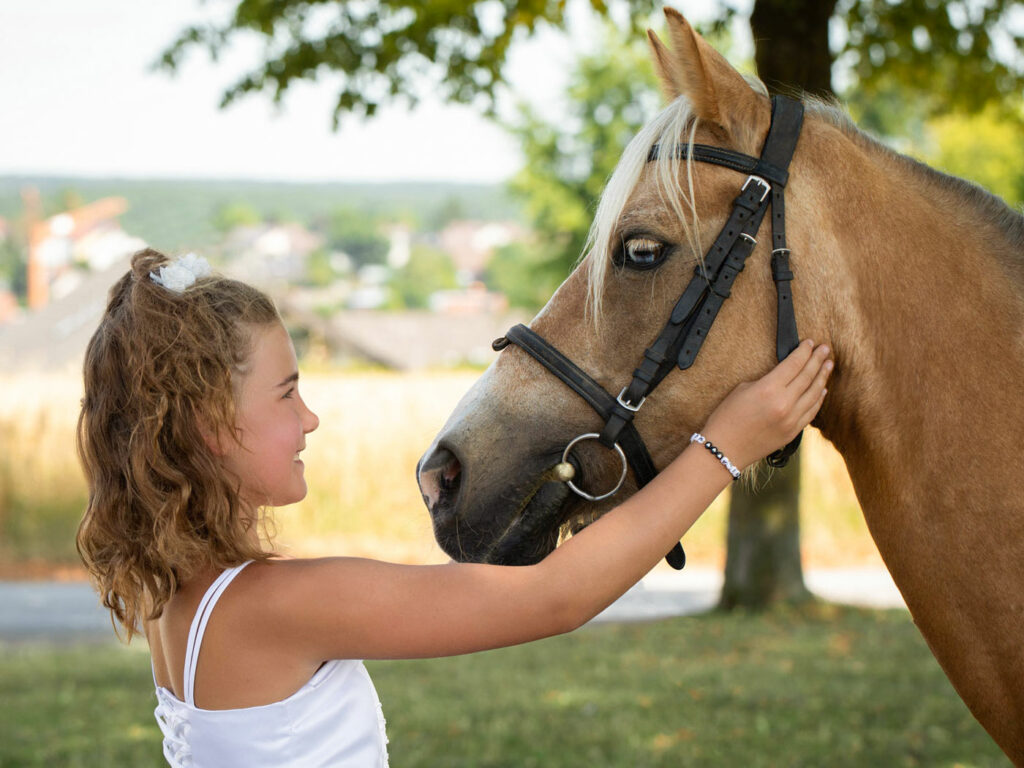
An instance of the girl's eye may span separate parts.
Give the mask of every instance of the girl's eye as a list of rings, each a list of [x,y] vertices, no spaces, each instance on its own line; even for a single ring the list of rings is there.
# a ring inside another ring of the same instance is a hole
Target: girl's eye
[[[283,397],[287,399],[291,399],[292,398],[295,391],[295,389],[293,388],[289,388]]]
[[[664,259],[665,245],[659,241],[644,237],[635,237],[624,241],[622,253],[622,265],[634,269],[647,269],[655,267]]]

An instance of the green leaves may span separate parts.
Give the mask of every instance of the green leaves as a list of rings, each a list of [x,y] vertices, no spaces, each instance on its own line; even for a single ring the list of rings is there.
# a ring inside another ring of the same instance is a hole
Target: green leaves
[[[627,143],[661,105],[646,48],[639,39],[627,44],[620,33],[609,27],[603,45],[596,46],[596,53],[581,58],[574,67],[567,92],[568,114],[549,121],[525,105],[521,106],[517,124],[508,127],[519,140],[526,161],[510,184],[510,191],[522,199],[537,241],[526,249],[511,249],[502,254],[490,277],[497,288],[509,295],[511,303],[536,309],[564,279],[580,256],[598,200]],[[526,278],[516,280],[514,263],[518,259]]]
[[[364,3],[306,0],[240,0],[227,21],[191,26],[183,30],[159,58],[157,66],[174,72],[193,48],[204,48],[214,60],[240,35],[256,33],[264,38],[265,47],[261,62],[224,91],[222,107],[253,92],[269,92],[276,103],[297,80],[314,81],[329,73],[341,77],[333,119],[335,129],[347,113],[372,116],[382,102],[399,98],[414,104],[426,88],[440,88],[443,98],[456,103],[478,103],[485,111],[493,112],[497,88],[504,83],[504,66],[512,40],[532,35],[541,23],[564,29],[566,23],[565,0],[476,0],[472,2],[437,0],[425,3],[408,0],[370,0]],[[654,0],[641,0],[624,5],[634,28],[654,10]],[[608,13],[604,0],[590,0],[591,7],[601,15]]]
[[[233,11],[223,21],[208,21],[185,28],[161,54],[155,66],[174,71],[194,48],[204,49],[214,61],[242,35],[262,37],[265,46],[259,63],[224,91],[222,106],[253,93],[266,92],[278,103],[294,83],[334,76],[339,83],[332,124],[336,127],[346,114],[372,116],[381,104],[401,98],[412,105],[429,88],[450,102],[474,104],[493,115],[496,96],[505,83],[504,68],[512,42],[533,35],[539,26],[567,28],[566,0],[430,0],[371,0],[353,4],[336,0],[237,0]],[[839,0],[833,19],[835,31],[843,31],[833,49],[841,68],[846,68],[854,81],[857,97],[866,101],[886,92],[894,81],[932,114],[956,109],[974,112],[1009,95],[1018,99],[1024,84],[1024,27],[1011,19],[1015,0],[940,2],[936,0]],[[624,11],[636,41],[658,5],[652,0],[637,0],[615,6]],[[723,31],[737,12],[731,3],[719,0],[715,17],[703,25],[703,31]],[[591,10],[607,18],[613,7],[604,0],[589,0]],[[812,10],[816,0],[800,0],[795,5]]]
[[[1024,28],[1019,19],[1014,27],[1010,21],[1016,3],[1011,0],[989,0],[985,2],[938,2],[934,0],[840,0],[836,15],[846,22],[848,40],[838,53],[840,62],[849,67],[856,80],[855,90],[862,101],[884,92],[893,81],[904,91],[925,102],[930,113],[960,110],[974,113],[1009,96],[1019,98],[1024,86]]]

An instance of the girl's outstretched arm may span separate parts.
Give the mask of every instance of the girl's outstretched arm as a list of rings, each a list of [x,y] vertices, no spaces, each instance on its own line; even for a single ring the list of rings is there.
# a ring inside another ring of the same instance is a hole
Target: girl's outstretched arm
[[[646,487],[566,542],[536,565],[517,567],[454,563],[436,566],[408,566],[354,558],[282,561],[250,566],[249,582],[259,596],[259,611],[253,611],[249,631],[259,633],[260,639],[312,663],[331,658],[407,658],[451,655],[516,644],[572,630],[599,613],[650,570],[730,482],[730,475],[705,449],[691,444]],[[714,410],[703,431],[741,469],[791,440],[812,420],[822,403],[829,371],[828,349],[805,341],[785,360],[756,382],[740,385]]]

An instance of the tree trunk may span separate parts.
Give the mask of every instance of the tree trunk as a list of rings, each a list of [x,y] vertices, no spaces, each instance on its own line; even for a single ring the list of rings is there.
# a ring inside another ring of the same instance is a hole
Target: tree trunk
[[[832,95],[831,74],[833,59],[829,46],[828,28],[837,0],[756,0],[750,21],[755,47],[755,61],[758,74],[772,92],[797,89],[819,96]]]
[[[720,608],[763,609],[774,603],[805,601],[810,595],[804,584],[800,554],[798,504],[799,498],[800,458],[799,452],[785,469],[775,471],[770,481],[755,494],[738,485],[732,491],[729,513],[725,578],[720,600]],[[829,48],[828,25],[837,0],[756,0],[751,18],[758,75],[772,92],[803,91],[817,95],[830,95],[832,56]],[[799,287],[799,271],[793,281]]]
[[[799,453],[784,469],[774,470],[770,481],[753,494],[740,483],[734,484],[730,502],[725,579],[718,607],[728,610],[735,608],[759,609],[778,602],[801,602],[811,596],[804,584],[799,545],[799,518],[797,513],[800,472]]]

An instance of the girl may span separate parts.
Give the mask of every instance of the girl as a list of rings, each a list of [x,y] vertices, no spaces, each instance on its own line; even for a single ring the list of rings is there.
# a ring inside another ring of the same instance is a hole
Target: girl
[[[691,444],[652,483],[531,567],[459,563],[436,566],[406,566],[355,558],[279,559],[262,541],[263,509],[296,502],[307,494],[300,453],[319,420],[299,396],[296,356],[272,301],[249,285],[211,274],[205,262],[191,255],[172,263],[153,250],[135,254],[130,271],[113,286],[104,316],[86,351],[78,444],[91,495],[78,535],[78,549],[112,615],[130,638],[141,629],[149,641],[166,760],[173,766],[386,766],[386,739],[379,701],[360,659],[407,658],[461,654],[520,643],[574,630],[601,611],[651,569],[728,484],[732,476],[709,452]],[[827,349],[807,341],[761,380],[738,387],[711,415],[703,432],[741,469],[792,439],[817,414],[830,368]]]

